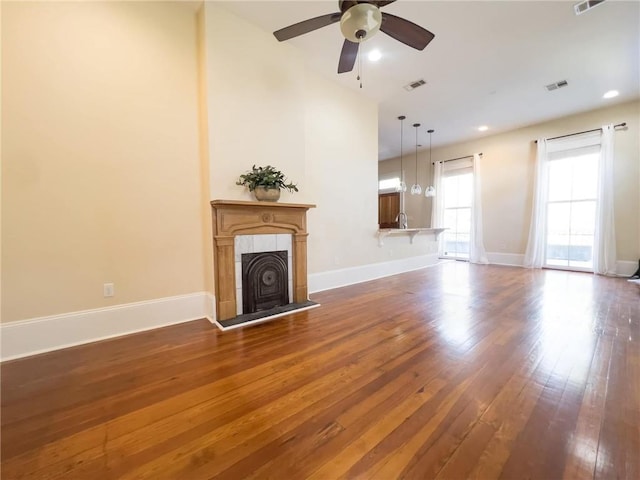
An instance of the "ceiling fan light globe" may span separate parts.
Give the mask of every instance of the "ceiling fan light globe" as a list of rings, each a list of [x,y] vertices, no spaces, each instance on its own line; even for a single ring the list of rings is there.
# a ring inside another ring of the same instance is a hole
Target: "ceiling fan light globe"
[[[347,10],[342,16],[340,22],[340,26],[343,36],[348,40],[355,43],[360,43],[370,38],[377,33],[380,28],[382,21],[382,15],[378,7],[372,4],[366,3],[362,3],[354,6]]]

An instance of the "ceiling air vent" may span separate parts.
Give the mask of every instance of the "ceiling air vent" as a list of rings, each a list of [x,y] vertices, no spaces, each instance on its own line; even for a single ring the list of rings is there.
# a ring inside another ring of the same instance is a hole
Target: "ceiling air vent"
[[[569,84],[566,80],[562,80],[548,85],[547,84],[545,88],[549,91],[552,91],[560,88],[565,87]]]
[[[410,84],[404,86],[404,89],[408,91],[410,91],[426,84],[426,81],[422,79],[415,81],[410,83]]]
[[[586,0],[584,1],[579,3],[575,5],[574,6],[574,10],[576,15],[579,15],[599,5],[605,1],[606,0]]]

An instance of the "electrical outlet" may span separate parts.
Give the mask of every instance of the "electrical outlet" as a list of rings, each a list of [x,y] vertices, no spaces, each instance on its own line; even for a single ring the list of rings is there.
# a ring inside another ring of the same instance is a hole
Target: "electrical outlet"
[[[113,297],[114,295],[114,284],[112,283],[105,283],[103,286],[103,294],[105,298],[108,297]]]

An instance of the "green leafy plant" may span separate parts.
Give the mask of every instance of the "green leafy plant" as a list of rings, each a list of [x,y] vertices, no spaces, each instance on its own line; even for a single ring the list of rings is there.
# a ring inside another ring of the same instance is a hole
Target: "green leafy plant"
[[[296,184],[290,183],[286,184],[286,178],[282,172],[269,165],[265,167],[257,167],[253,165],[252,170],[240,176],[236,184],[246,186],[250,191],[254,191],[258,187],[263,187],[267,189],[286,189],[290,192],[299,192]]]

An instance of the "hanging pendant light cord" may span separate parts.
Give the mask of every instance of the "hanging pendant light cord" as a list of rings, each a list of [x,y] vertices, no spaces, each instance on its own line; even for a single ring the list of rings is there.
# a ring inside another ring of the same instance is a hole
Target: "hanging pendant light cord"
[[[420,123],[413,124],[414,128],[415,126],[415,135],[416,139],[415,148],[415,165],[416,163],[415,172],[415,181],[416,191],[419,189],[420,191],[418,181],[418,127],[420,127]],[[422,192],[417,192],[419,194]]]
[[[434,169],[432,161],[432,134],[434,131],[432,128],[427,131],[429,134],[429,162],[431,166],[430,168],[432,175],[430,185],[426,187],[425,192],[425,197],[434,197],[436,194],[434,183],[435,178]]]
[[[399,116],[398,118],[401,122],[401,141],[400,150],[401,170],[400,185],[401,187],[404,181],[403,159],[403,122],[406,117],[404,116]]]
[[[432,165],[432,134],[434,131],[435,130],[431,129],[429,131],[428,129],[430,143],[429,144],[429,164]],[[432,178],[431,184],[433,184],[433,175]]]
[[[405,181],[404,180],[403,160],[403,126],[404,116],[400,116],[402,117],[399,117],[401,121],[401,170],[401,182]]]
[[[416,128],[416,134],[415,157],[415,182],[411,188],[411,195],[419,195],[422,193],[422,189],[418,182],[418,128],[421,124],[417,123],[412,125]]]

